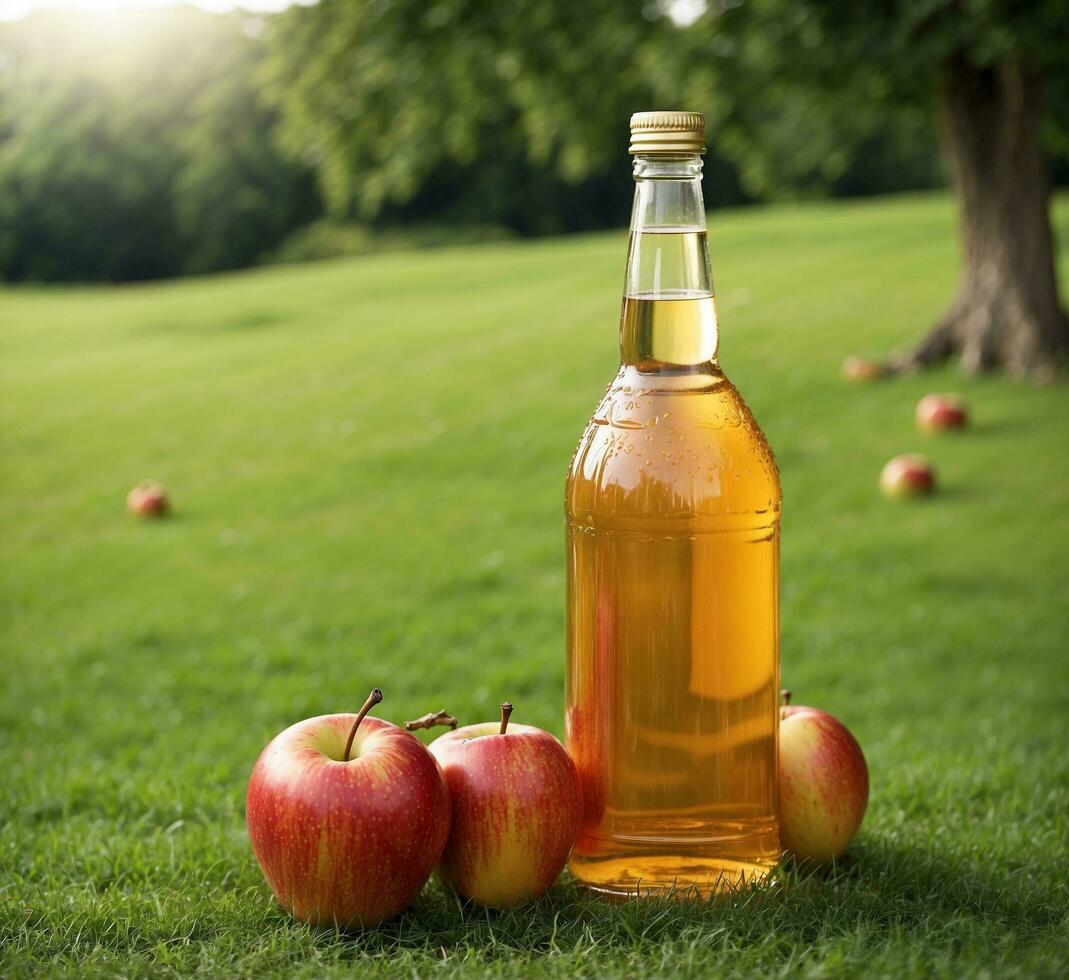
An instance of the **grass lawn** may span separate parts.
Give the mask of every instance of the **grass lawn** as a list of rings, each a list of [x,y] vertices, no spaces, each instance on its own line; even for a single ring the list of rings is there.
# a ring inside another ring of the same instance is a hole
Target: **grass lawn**
[[[610,906],[584,897],[565,879],[538,905],[500,916],[461,909],[433,883],[402,919],[362,936],[317,932],[292,922],[274,905],[248,847],[243,818],[244,783],[261,746],[288,723],[316,713],[356,709],[374,684],[387,694],[379,714],[396,722],[444,706],[466,722],[492,719],[503,697],[516,703],[515,720],[561,731],[563,688],[563,478],[573,447],[616,363],[616,323],[626,240],[621,233],[383,256],[128,288],[16,289],[0,293],[0,573],[3,593],[0,712],[0,975],[503,976],[1066,976],[1069,960],[1069,384],[1043,388],[947,373],[854,387],[837,374],[847,352],[880,353],[918,336],[951,299],[957,263],[952,208],[941,196],[747,210],[713,216],[711,239],[721,307],[723,366],[744,392],[776,451],[784,483],[782,677],[796,698],[839,714],[865,746],[873,779],[869,815],[846,859],[831,873],[784,871],[775,887],[702,905],[655,902]],[[881,464],[895,452],[920,449],[934,458],[943,490],[929,502],[887,503],[875,487]],[[923,392],[948,388],[967,396],[976,424],[963,435],[928,439],[915,432],[912,409]],[[126,489],[147,475],[169,486],[178,512],[166,523],[138,524],[123,513]],[[1059,234],[1069,242],[1069,201],[1059,202]]]

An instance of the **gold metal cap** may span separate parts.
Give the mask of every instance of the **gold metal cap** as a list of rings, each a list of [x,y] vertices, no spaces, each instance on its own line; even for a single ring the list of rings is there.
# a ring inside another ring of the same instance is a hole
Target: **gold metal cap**
[[[702,113],[686,111],[646,111],[633,114],[630,121],[631,135],[630,154],[659,153],[704,153],[704,119]]]

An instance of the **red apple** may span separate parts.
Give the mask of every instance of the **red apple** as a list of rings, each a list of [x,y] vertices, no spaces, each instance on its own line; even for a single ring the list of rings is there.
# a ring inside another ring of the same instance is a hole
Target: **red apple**
[[[158,482],[151,480],[146,480],[139,483],[130,490],[126,500],[128,512],[143,518],[151,518],[165,516],[169,508],[169,503],[163,486]]]
[[[919,454],[903,454],[893,458],[884,466],[880,476],[880,485],[887,497],[912,497],[930,494],[935,488],[935,476],[934,471],[927,459]]]
[[[959,396],[948,394],[928,394],[921,399],[916,408],[916,419],[920,428],[928,432],[951,430],[964,428],[967,422],[967,413],[964,401]]]
[[[464,899],[486,907],[507,908],[539,897],[554,883],[564,866],[579,831],[583,804],[576,767],[562,745],[551,734],[532,726],[508,724],[512,706],[505,702],[500,723],[475,724],[442,735],[428,747],[442,766],[452,802],[452,830],[438,871],[444,883]]]
[[[779,753],[780,834],[783,847],[799,860],[826,864],[841,856],[861,825],[868,799],[868,770],[861,748],[849,730],[832,715],[814,708],[784,705],[781,709]]]
[[[884,377],[885,369],[880,362],[853,355],[849,355],[842,363],[842,376],[851,381],[866,382],[876,380]]]
[[[325,715],[298,722],[275,737],[263,751],[252,772],[247,790],[246,819],[253,850],[278,903],[304,922],[354,928],[372,926],[397,915],[414,900],[440,859],[449,833],[450,811],[448,792],[436,761],[416,737],[389,722],[365,715],[383,696],[376,688],[358,714]]]

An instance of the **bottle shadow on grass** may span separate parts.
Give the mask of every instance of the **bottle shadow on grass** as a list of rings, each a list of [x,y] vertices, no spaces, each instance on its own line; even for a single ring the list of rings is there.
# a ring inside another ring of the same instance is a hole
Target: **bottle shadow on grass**
[[[784,944],[807,945],[863,932],[867,943],[915,938],[920,941],[936,932],[945,939],[975,940],[977,934],[989,933],[993,944],[1008,931],[1024,936],[1059,929],[1064,912],[1061,896],[1041,891],[1015,868],[998,868],[931,849],[920,849],[870,840],[858,845],[832,868],[808,868],[785,859],[768,883],[704,900],[664,897],[609,903],[563,880],[541,899],[513,910],[492,911],[463,904],[434,883],[411,909],[395,920],[363,933],[321,929],[314,941],[332,945],[342,958],[357,959],[401,950],[470,955],[486,959],[570,951],[591,945],[625,948],[694,937],[695,930],[708,930],[710,946],[738,948],[765,942],[772,933]]]

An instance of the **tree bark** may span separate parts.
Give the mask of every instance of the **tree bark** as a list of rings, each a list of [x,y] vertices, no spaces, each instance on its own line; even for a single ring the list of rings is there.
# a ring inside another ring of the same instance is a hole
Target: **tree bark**
[[[964,263],[958,292],[948,311],[918,346],[894,365],[901,369],[918,368],[959,354],[963,368],[970,373],[1000,369],[1018,377],[1048,378],[1069,352],[1069,322],[1059,303],[1049,211],[1050,183],[1039,139],[1040,79],[1016,61],[979,69],[960,54],[944,63],[939,91],[939,123],[944,156],[958,204]]]

